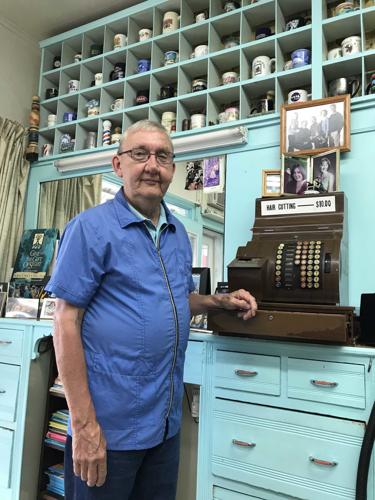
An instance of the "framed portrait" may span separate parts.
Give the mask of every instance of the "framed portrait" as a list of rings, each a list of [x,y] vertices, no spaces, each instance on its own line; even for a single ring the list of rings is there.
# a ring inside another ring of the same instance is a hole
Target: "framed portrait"
[[[40,315],[40,319],[53,319],[54,317],[55,310],[56,306],[56,299],[54,298],[45,298],[43,301]]]
[[[279,196],[281,193],[281,170],[262,170],[262,197]]]
[[[281,190],[282,194],[303,195],[308,188],[311,178],[310,165],[309,158],[307,157],[295,155],[282,155],[281,182]]]
[[[225,183],[225,156],[217,156],[203,159],[203,191],[207,193],[211,193],[216,192],[222,193],[224,189]]]
[[[314,156],[310,158],[311,166],[312,182],[315,189],[322,193],[334,192],[339,190],[339,179],[340,149],[329,151]]]
[[[341,152],[350,151],[350,95],[337,96],[305,102],[285,105],[281,106],[280,127],[280,142],[282,154],[315,154],[329,150],[338,148]]]

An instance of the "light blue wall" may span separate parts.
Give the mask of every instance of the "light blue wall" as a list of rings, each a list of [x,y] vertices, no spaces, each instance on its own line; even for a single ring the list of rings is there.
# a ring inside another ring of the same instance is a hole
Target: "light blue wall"
[[[361,293],[375,293],[375,268],[374,264],[375,246],[375,217],[374,203],[375,181],[375,107],[373,99],[367,98],[353,106],[351,116],[351,152],[341,154],[340,169],[340,190],[344,191],[347,198],[347,211],[349,251],[349,305],[359,307]],[[280,134],[279,122],[275,121],[266,127],[249,129],[249,142],[246,149],[228,156],[227,165],[225,237],[225,250],[224,261],[226,266],[235,256],[238,246],[243,245],[252,238],[251,229],[253,225],[255,213],[255,199],[261,196],[262,169],[280,169],[279,132]]]

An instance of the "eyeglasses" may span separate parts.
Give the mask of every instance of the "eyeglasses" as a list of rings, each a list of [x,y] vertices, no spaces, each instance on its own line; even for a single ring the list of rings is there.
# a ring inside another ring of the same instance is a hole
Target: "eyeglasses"
[[[117,155],[120,156],[124,154],[128,154],[134,161],[139,162],[144,162],[148,161],[151,155],[154,155],[157,163],[164,166],[170,165],[173,162],[174,154],[170,152],[162,151],[158,151],[154,153],[142,148],[134,148],[126,151],[118,152]]]

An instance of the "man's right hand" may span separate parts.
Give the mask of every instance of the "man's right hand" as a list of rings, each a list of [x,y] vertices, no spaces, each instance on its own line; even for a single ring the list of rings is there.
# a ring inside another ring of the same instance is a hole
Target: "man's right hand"
[[[98,487],[103,485],[105,481],[107,472],[107,461],[106,442],[102,430],[97,422],[88,423],[79,429],[73,430],[72,442],[74,474],[86,482],[89,487],[97,486]]]

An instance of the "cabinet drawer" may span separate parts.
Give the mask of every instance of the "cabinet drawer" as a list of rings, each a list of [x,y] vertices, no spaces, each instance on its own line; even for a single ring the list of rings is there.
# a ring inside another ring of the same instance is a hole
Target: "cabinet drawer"
[[[1,456],[0,465],[0,488],[8,488],[10,485],[10,480],[11,460],[13,440],[13,431],[0,427],[0,458]]]
[[[362,409],[365,408],[365,365],[310,360],[304,359],[288,358],[288,380],[287,393],[289,398],[299,399],[331,404]]]
[[[237,390],[265,394],[276,395],[280,395],[280,358],[277,356],[259,355],[248,353],[241,353],[228,351],[218,350],[216,354],[216,358],[214,376],[214,382],[216,387],[220,387]]]
[[[213,488],[213,500],[261,500],[261,497],[249,496],[249,495],[236,492],[223,488],[215,486]]]
[[[19,362],[22,354],[23,332],[22,330],[0,329],[0,360],[7,362]]]
[[[308,500],[324,499],[329,500],[353,499],[355,495],[356,471],[364,430],[364,423],[338,419],[224,400],[216,399],[213,423],[213,447],[212,466],[214,474],[225,478]]]
[[[16,405],[18,390],[20,367],[15,365],[0,364],[0,419],[4,420],[15,421]]]

